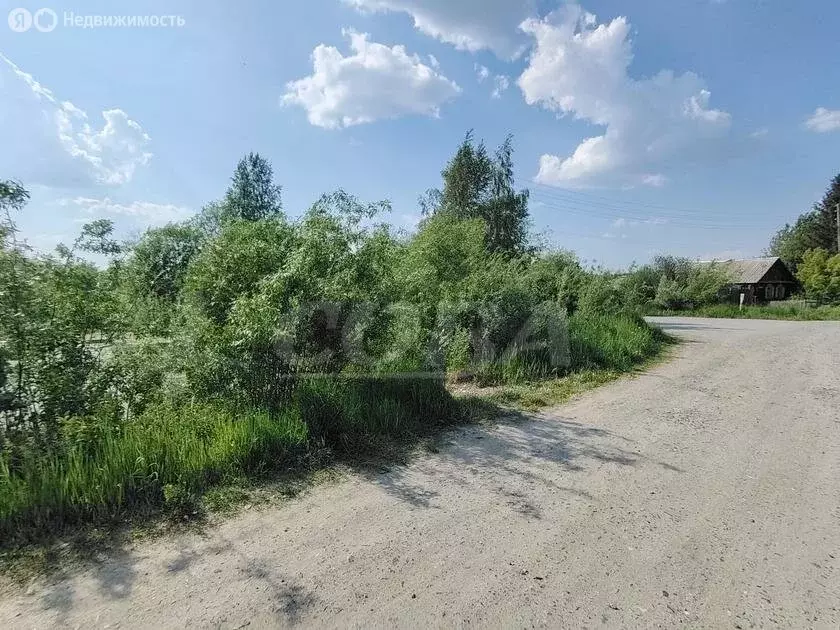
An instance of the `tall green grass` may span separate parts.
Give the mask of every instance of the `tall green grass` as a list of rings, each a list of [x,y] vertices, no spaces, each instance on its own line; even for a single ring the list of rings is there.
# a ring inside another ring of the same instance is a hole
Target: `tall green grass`
[[[568,319],[567,331],[568,353],[563,364],[549,359],[550,353],[542,349],[535,352],[513,353],[511,357],[478,366],[477,379],[481,385],[500,384],[519,384],[591,370],[605,370],[625,372],[656,354],[667,339],[659,330],[651,327],[640,317],[631,314],[601,315],[579,312]]]
[[[12,469],[7,461],[0,460],[0,537],[16,537],[20,534],[40,533],[82,521],[118,520],[129,511],[144,511],[162,506],[170,495],[183,498],[220,481],[242,475],[260,475],[271,469],[290,465],[306,441],[307,430],[296,409],[276,415],[250,410],[235,411],[219,405],[199,404],[179,407],[165,405],[153,407],[117,432],[106,433],[94,447],[75,445],[62,453],[25,457]]]
[[[736,305],[713,305],[694,309],[681,311],[657,311],[655,315],[667,316],[701,317],[716,318],[747,319],[790,320],[813,321],[840,320],[840,306],[822,306],[816,307],[790,306],[749,306],[741,309]]]
[[[113,431],[96,432],[96,443],[74,443],[62,452],[24,456],[13,463],[0,457],[0,540],[23,540],[82,522],[112,522],[133,514],[153,513],[165,509],[190,509],[199,494],[214,485],[244,478],[253,478],[296,468],[309,448],[330,449],[340,454],[363,448],[375,437],[398,437],[429,432],[442,424],[458,420],[458,408],[440,379],[393,378],[313,379],[301,383],[294,401],[277,413],[211,403],[179,405],[163,404],[150,407],[141,416]]]
[[[426,434],[441,426],[460,420],[460,411],[456,402],[447,390],[442,377],[414,377],[391,375],[387,376],[342,379],[328,378],[313,378],[302,384],[297,393],[296,403],[310,430],[310,439],[344,453],[367,448],[372,438],[383,437],[398,438],[403,436]]]
[[[648,325],[641,317],[633,315],[591,315],[583,313],[577,313],[570,318],[569,327],[571,358],[571,371],[578,371],[594,369],[604,369],[625,372],[656,354],[668,339],[661,331]]]

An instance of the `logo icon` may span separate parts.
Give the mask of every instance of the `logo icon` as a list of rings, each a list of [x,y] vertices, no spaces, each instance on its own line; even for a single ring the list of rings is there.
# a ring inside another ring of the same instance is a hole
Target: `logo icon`
[[[10,11],[8,17],[8,24],[12,31],[19,32],[23,32],[27,31],[31,28],[33,20],[32,14],[26,8],[17,8]]]
[[[55,11],[49,8],[41,8],[34,13],[33,20],[33,24],[38,31],[46,33],[52,31],[56,28],[58,21],[58,17]]]

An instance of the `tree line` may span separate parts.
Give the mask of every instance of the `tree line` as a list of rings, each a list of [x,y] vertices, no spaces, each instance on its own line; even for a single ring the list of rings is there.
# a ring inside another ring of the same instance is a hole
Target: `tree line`
[[[800,215],[793,224],[787,224],[776,233],[772,239],[768,251],[771,255],[780,257],[796,274],[802,284],[807,297],[822,303],[840,303],[840,228],[838,224],[840,220],[840,176],[838,173],[831,181],[822,199],[813,206],[811,210]]]

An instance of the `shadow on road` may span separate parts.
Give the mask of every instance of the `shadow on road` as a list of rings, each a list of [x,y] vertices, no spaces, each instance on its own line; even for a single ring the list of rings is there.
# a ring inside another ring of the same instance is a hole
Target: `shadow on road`
[[[438,493],[426,485],[437,475],[446,475],[447,482],[469,486],[477,475],[495,483],[500,501],[527,518],[541,518],[540,509],[512,487],[541,484],[574,497],[595,501],[594,497],[567,484],[558,484],[558,472],[578,473],[605,464],[631,468],[643,463],[652,463],[674,472],[684,471],[668,463],[648,460],[634,449],[631,440],[601,428],[581,424],[572,419],[539,414],[531,415],[498,410],[505,415],[497,418],[493,425],[480,424],[455,428],[438,438],[439,454],[428,460],[428,464],[399,465],[383,471],[361,471],[367,479],[392,495],[416,508],[436,508],[434,500]]]

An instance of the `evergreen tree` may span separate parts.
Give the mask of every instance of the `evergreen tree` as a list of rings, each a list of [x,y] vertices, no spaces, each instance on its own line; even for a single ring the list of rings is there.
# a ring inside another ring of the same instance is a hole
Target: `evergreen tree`
[[[820,213],[820,230],[819,234],[824,243],[827,245],[826,249],[840,254],[840,243],[838,243],[837,224],[837,209],[840,202],[840,174],[838,174],[832,180],[824,195],[823,199],[815,206],[814,210]]]
[[[795,268],[803,259],[806,252],[813,249],[823,249],[829,252],[840,252],[840,246],[837,239],[837,207],[840,202],[840,174],[837,174],[832,180],[822,200],[813,206],[812,210],[799,216],[795,224],[787,224],[773,236],[768,253],[780,257]]]

